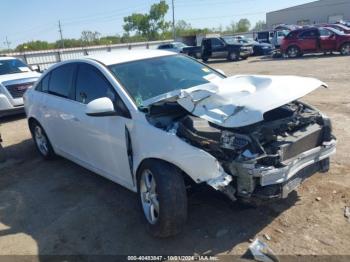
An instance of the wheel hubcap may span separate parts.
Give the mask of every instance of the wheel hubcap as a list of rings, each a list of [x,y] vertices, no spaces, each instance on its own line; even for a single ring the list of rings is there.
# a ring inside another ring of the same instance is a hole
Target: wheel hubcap
[[[47,155],[48,153],[48,147],[47,140],[45,136],[42,131],[41,127],[37,126],[35,128],[35,140],[39,150],[43,155]]]
[[[153,175],[150,170],[146,170],[142,173],[141,177],[140,186],[140,194],[143,210],[146,217],[149,223],[154,224],[158,221],[159,215],[159,203],[156,191],[156,182]]]
[[[231,53],[230,58],[233,60],[235,60],[237,56],[236,55],[235,53]]]
[[[291,48],[289,51],[289,56],[292,57],[296,57],[298,53],[298,50],[295,48]]]
[[[349,55],[350,53],[350,45],[345,45],[342,49],[342,53],[346,55]]]

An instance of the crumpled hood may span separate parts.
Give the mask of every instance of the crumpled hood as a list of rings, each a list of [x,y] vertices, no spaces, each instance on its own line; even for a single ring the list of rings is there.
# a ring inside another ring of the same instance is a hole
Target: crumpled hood
[[[304,96],[322,86],[327,87],[325,83],[313,78],[300,77],[294,76],[262,76],[257,75],[245,76],[239,75],[222,79],[215,79],[210,83],[205,84],[182,90],[178,90],[164,94],[148,100],[144,101],[143,105],[148,106],[154,104],[160,104],[169,101],[175,101],[188,111],[194,115],[207,120],[212,123],[229,128],[235,128],[250,125],[262,121],[264,113],[296,100]]]

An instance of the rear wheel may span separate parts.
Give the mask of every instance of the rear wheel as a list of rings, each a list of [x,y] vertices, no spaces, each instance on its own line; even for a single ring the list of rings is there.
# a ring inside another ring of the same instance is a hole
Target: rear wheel
[[[54,152],[51,144],[44,130],[40,124],[35,121],[33,121],[30,125],[30,129],[36,146],[40,154],[46,159],[51,159],[55,157],[55,153]]]
[[[341,54],[345,56],[350,55],[350,43],[346,43],[342,45],[340,50]]]
[[[185,224],[187,217],[187,195],[183,177],[180,171],[175,167],[165,162],[153,160],[146,161],[140,169],[138,181],[138,190],[141,207],[143,211],[145,219],[147,223],[147,227],[151,234],[156,237],[169,237],[177,234],[181,232]]]
[[[301,56],[301,51],[299,47],[296,46],[292,46],[288,48],[287,52],[287,56],[290,58],[295,58]]]

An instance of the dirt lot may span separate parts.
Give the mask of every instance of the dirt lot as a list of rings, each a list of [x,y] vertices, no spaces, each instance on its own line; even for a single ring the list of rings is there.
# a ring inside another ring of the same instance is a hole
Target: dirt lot
[[[331,171],[327,175],[317,174],[304,183],[297,193],[293,194],[286,200],[271,204],[266,207],[253,208],[231,203],[216,193],[203,190],[191,195],[189,201],[189,219],[184,233],[172,239],[161,240],[150,237],[146,232],[135,194],[64,159],[46,162],[41,159],[35,149],[30,137],[26,122],[23,116],[4,119],[0,128],[9,160],[0,166],[0,254],[30,254],[34,255],[57,254],[206,254],[232,254],[243,255],[248,248],[249,240],[258,237],[267,242],[277,254],[284,255],[316,254],[323,255],[350,255],[350,223],[344,216],[344,206],[350,206],[350,160],[349,156],[350,136],[350,98],[349,91],[350,75],[349,70],[350,58],[335,56],[314,56],[293,60],[273,60],[266,58],[253,58],[237,63],[230,63],[222,61],[209,62],[211,66],[224,70],[227,75],[240,74],[290,74],[316,77],[329,84],[329,89],[321,89],[306,97],[305,100],[320,108],[333,119],[334,130],[338,140],[338,153],[332,161]],[[272,240],[267,241],[263,234],[268,234]]]

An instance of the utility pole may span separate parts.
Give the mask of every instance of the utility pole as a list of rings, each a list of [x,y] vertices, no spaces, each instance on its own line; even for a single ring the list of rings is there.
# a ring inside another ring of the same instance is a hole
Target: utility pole
[[[58,25],[59,29],[60,36],[61,42],[61,47],[64,48],[64,44],[63,35],[62,28],[60,20],[59,21]]]
[[[4,44],[6,45],[8,50],[10,50],[11,41],[10,43],[7,36],[6,36]]]
[[[175,13],[174,0],[172,0],[172,17],[173,21],[172,19],[173,33],[173,37],[174,41],[176,40],[176,36],[175,21]]]

